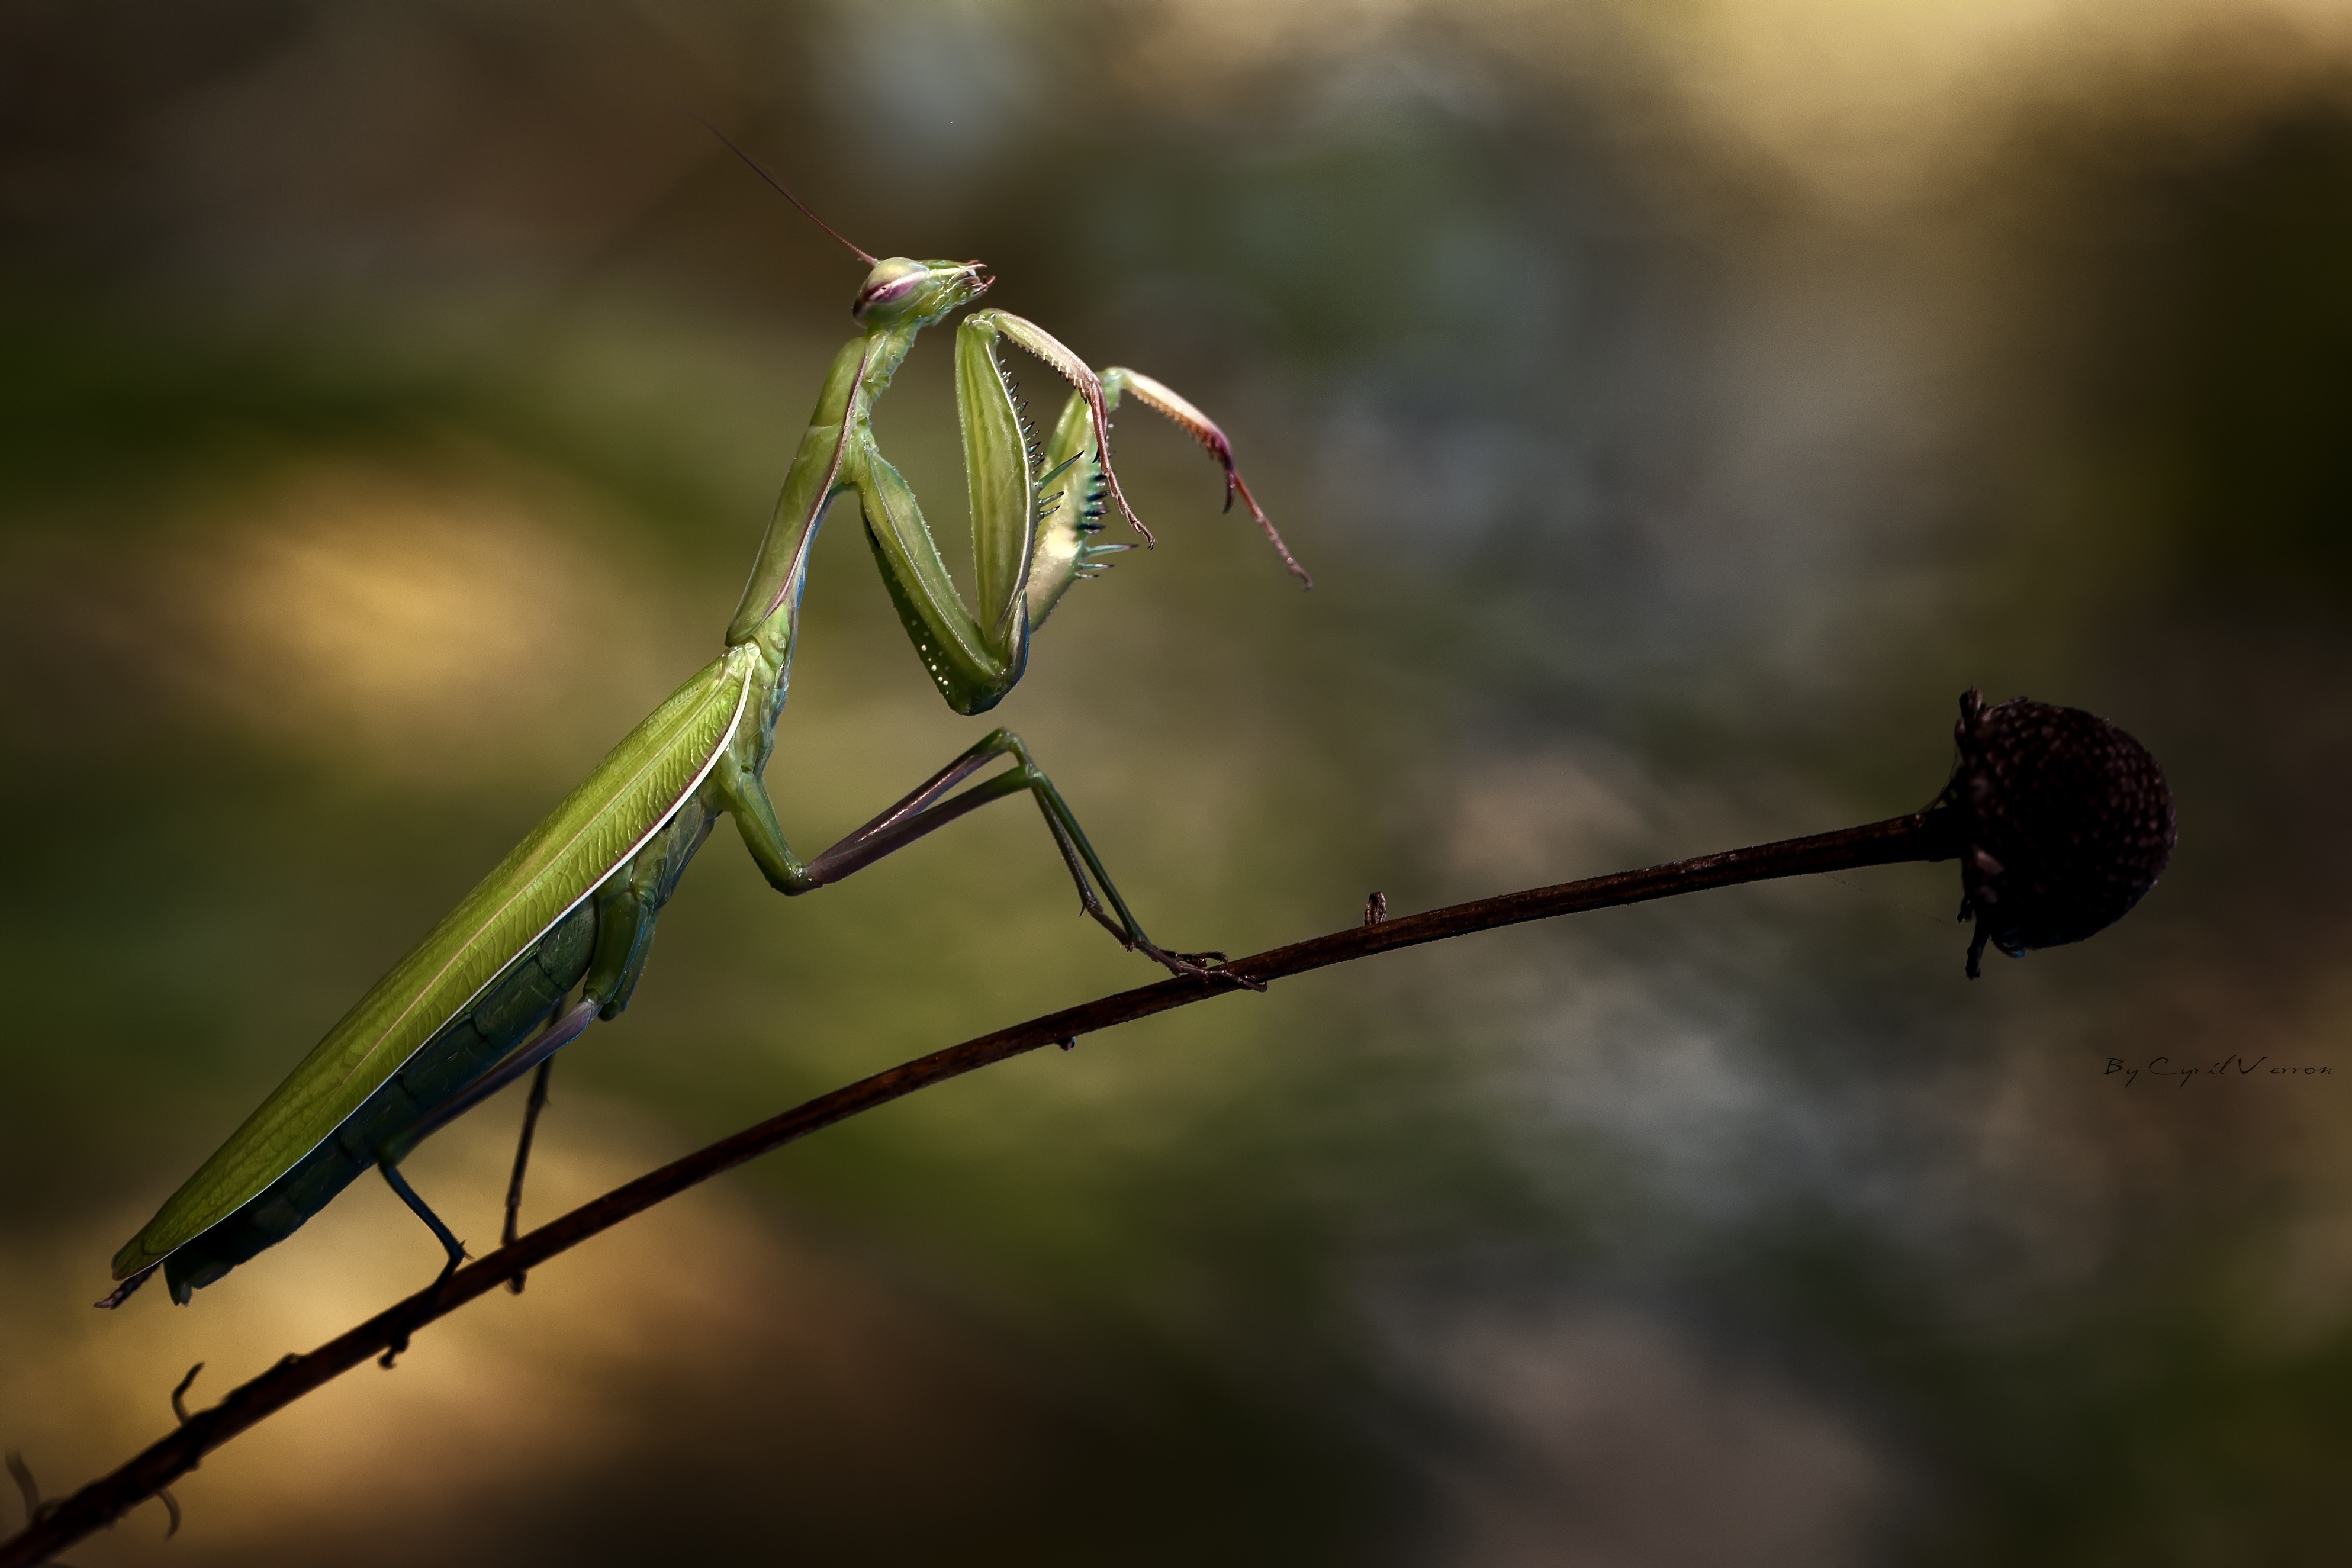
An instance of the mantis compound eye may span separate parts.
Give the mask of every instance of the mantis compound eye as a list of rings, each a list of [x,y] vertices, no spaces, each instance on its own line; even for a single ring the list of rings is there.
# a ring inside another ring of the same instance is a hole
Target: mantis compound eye
[[[890,257],[877,263],[869,274],[853,304],[853,318],[861,321],[875,314],[886,320],[898,314],[922,293],[930,271],[924,264],[904,257]]]
[[[1973,687],[1961,699],[1958,764],[1943,799],[1964,818],[1962,916],[1978,924],[1968,968],[1972,977],[1987,941],[2010,955],[2083,940],[2126,914],[2158,880],[2176,842],[2176,822],[2171,793],[2158,766],[2141,743],[2111,723],[2086,712],[2019,698],[1989,706]]]

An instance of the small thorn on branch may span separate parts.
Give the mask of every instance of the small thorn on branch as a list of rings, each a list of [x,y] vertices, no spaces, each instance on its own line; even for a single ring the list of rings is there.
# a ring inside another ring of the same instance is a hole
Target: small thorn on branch
[[[184,1402],[184,1396],[205,1366],[205,1363],[200,1361],[192,1366],[172,1392],[170,1398],[171,1405],[180,1424],[185,1425],[191,1418]]]
[[[5,1467],[17,1486],[22,1496],[29,1522],[37,1521],[41,1515],[41,1501],[38,1486],[21,1453],[12,1449],[5,1454]]]
[[[5,1464],[24,1500],[27,1516],[27,1529],[39,1524],[62,1506],[64,1499],[43,1500],[37,1482],[21,1453],[10,1449],[5,1456]]]

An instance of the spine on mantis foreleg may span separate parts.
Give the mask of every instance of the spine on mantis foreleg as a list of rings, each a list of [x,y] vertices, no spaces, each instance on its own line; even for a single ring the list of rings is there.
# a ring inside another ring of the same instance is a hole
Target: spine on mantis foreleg
[[[1088,407],[1081,397],[1071,397],[1044,448],[1038,501],[1040,518],[1024,596],[1031,628],[1041,625],[1067,589],[1077,580],[1097,576],[1108,567],[1110,557],[1132,548],[1125,543],[1098,543],[1110,495]]]

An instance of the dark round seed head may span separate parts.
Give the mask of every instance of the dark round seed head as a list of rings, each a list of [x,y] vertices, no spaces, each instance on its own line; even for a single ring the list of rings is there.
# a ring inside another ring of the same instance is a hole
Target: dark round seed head
[[[2170,791],[2155,759],[2136,739],[2109,722],[2084,711],[2017,698],[1988,706],[1973,687],[1960,700],[1958,767],[1940,803],[1960,814],[1965,842],[1960,852],[1964,893],[1960,917],[1977,922],[1967,970],[1974,978],[1988,941],[2010,956],[2084,939],[2123,915],[2157,883],[2175,843],[2175,818]]]

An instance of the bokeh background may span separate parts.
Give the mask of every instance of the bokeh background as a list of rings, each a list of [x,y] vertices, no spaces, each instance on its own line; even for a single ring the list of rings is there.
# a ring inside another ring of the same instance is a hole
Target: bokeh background
[[[1000,0],[10,3],[0,14],[0,718],[12,871],[0,908],[0,1438],[56,1493],[159,1434],[184,1369],[211,1396],[430,1277],[432,1241],[373,1185],[194,1301],[92,1313],[113,1250],[379,972],[717,641],[860,272],[679,111],[727,126],[871,250],[987,259],[997,295],[1092,358],[1154,371],[1217,413],[1319,587],[1298,593],[1182,438],[1138,411],[1120,423],[1128,487],[1163,541],[1065,601],[1001,716],[1030,738],[1162,940],[1243,952],[1351,922],[1374,887],[1399,910],[1903,812],[1939,789],[1963,687],[2089,706],[2149,743],[2179,792],[2180,851],[2142,910],[2097,940],[1963,977],[1951,868],[1894,868],[1551,924],[1348,967],[1023,1060],[834,1130],[594,1242],[235,1443],[183,1484],[180,1538],[152,1506],[68,1556],[76,1563],[849,1562],[1581,1564],[2335,1563],[2352,1537],[2352,971],[2345,965],[2352,707],[2352,12],[2327,0]],[[1007,808],[789,905],[722,833],[684,885],[633,1010],[566,1053],[530,1202],[540,1218],[715,1134],[894,1061],[1150,975],[1078,916],[1039,825]],[[798,844],[825,844],[975,737],[931,695],[845,510],[817,549],[808,630],[770,782]],[[880,412],[884,442],[961,540],[948,345],[929,340]],[[495,1234],[513,1099],[441,1135],[408,1169],[477,1245]]]

